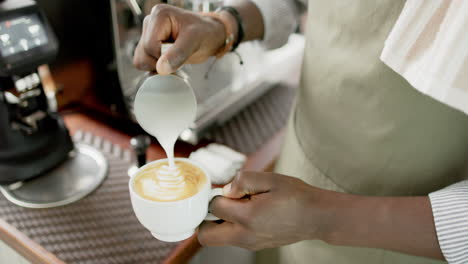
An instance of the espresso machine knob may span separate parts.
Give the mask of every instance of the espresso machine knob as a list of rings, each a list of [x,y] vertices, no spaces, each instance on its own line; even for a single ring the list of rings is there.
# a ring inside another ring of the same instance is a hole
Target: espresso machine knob
[[[134,151],[136,155],[137,166],[138,168],[146,164],[146,153],[151,141],[150,137],[146,135],[139,135],[130,139],[130,144]]]

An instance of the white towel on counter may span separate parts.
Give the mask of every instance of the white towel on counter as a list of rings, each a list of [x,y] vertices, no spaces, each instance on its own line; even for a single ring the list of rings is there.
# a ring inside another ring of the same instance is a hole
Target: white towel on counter
[[[218,154],[227,158],[235,164],[233,165],[237,168],[235,169],[239,169],[242,167],[246,160],[246,156],[226,146],[220,144],[212,143],[206,147],[206,149],[216,154]]]
[[[386,41],[381,56],[381,60],[402,76],[415,88],[421,92],[430,96],[439,101],[468,114],[468,1],[464,0],[455,1],[447,0],[408,0],[405,5],[398,19]]]
[[[206,169],[211,176],[211,180],[213,184],[226,184],[232,181],[233,178],[237,173],[243,166],[246,160],[246,156],[227,147],[223,145],[213,143],[204,148],[201,148],[190,154],[189,159],[190,159],[198,163]]]

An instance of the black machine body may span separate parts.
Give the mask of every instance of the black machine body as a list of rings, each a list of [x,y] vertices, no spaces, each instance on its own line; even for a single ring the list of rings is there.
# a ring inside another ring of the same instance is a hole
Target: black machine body
[[[42,174],[55,167],[65,160],[73,149],[73,145],[67,129],[58,114],[51,110],[37,69],[40,65],[49,63],[55,56],[58,50],[58,44],[46,18],[33,0],[7,0],[0,2],[0,184],[8,184],[33,178]]]

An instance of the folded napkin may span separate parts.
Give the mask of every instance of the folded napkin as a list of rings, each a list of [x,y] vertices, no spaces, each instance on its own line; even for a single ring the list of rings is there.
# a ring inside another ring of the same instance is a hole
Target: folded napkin
[[[223,145],[213,143],[207,146],[208,147],[201,148],[190,154],[189,159],[193,160],[201,165],[207,170],[211,177],[212,184],[220,184],[220,185],[229,183],[240,169],[242,168],[246,160],[246,156],[227,147]]]

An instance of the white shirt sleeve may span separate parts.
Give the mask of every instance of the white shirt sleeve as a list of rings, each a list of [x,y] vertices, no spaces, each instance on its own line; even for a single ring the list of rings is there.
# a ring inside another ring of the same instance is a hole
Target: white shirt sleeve
[[[468,114],[468,36],[467,32],[468,22],[468,1],[431,1],[407,0],[401,13],[385,43],[380,59],[404,78],[417,90],[439,101]]]
[[[251,0],[259,9],[262,14],[264,23],[264,33],[263,44],[266,48],[271,49],[279,48],[287,42],[289,35],[295,32],[299,23],[301,13],[305,11],[305,0]],[[228,5],[238,0],[227,0],[225,4]]]
[[[432,193],[429,196],[431,203],[438,240],[443,254],[449,264],[464,264],[468,263],[468,181],[463,181],[446,188]]]

